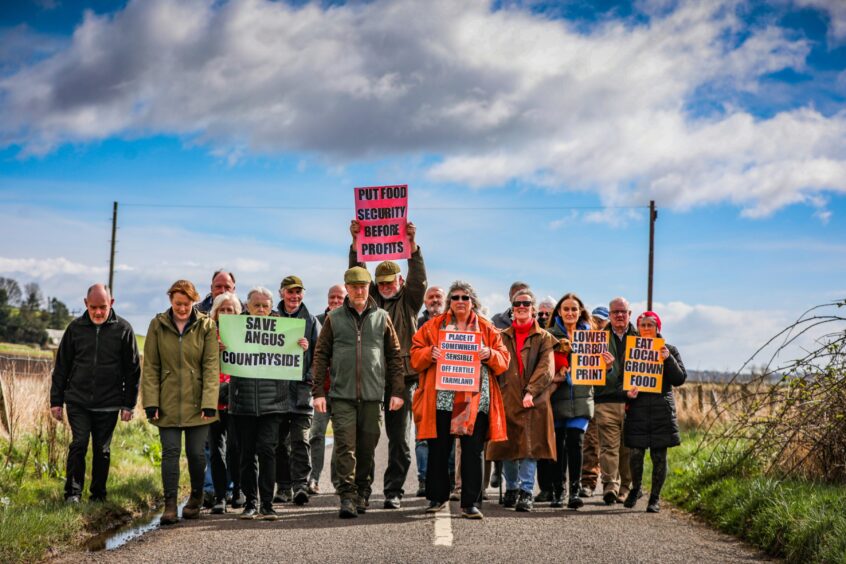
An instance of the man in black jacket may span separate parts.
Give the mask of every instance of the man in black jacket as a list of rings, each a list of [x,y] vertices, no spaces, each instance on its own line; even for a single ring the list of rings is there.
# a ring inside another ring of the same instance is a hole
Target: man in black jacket
[[[108,289],[102,283],[90,287],[84,301],[87,311],[68,325],[60,344],[52,377],[51,396],[51,415],[59,421],[63,419],[63,405],[67,405],[67,418],[72,431],[72,441],[69,447],[66,472],[65,499],[71,503],[79,503],[82,494],[85,472],[85,457],[90,436],[93,444],[91,494],[91,500],[103,501],[106,497],[106,486],[110,463],[110,443],[119,414],[122,421],[129,421],[137,399],[140,365],[135,335],[129,323],[112,310],[113,300]]]

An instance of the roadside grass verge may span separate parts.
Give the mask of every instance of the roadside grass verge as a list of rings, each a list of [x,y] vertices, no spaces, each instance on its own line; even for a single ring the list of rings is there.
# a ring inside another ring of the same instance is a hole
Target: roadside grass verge
[[[52,352],[48,350],[44,350],[38,347],[30,345],[0,342],[0,354],[4,354],[14,356],[30,357],[52,359]]]
[[[846,511],[843,504],[846,499],[846,485],[826,484],[794,479],[781,480],[763,474],[754,461],[739,462],[737,457],[728,456],[719,460],[713,456],[715,447],[707,445],[698,450],[699,441],[697,436],[689,434],[684,437],[682,446],[669,450],[670,472],[662,495],[676,505],[698,516],[721,531],[737,536],[775,556],[783,557],[789,562],[846,562]],[[645,469],[645,483],[650,470]]]
[[[0,562],[38,561],[67,550],[80,547],[94,534],[108,530],[152,509],[160,499],[160,446],[157,429],[144,421],[135,420],[129,423],[119,422],[114,434],[111,447],[111,467],[108,484],[108,501],[101,503],[84,502],[78,505],[65,505],[63,498],[65,456],[51,468],[47,461],[47,447],[34,436],[21,437],[0,469]],[[84,498],[87,499],[91,465],[89,448]],[[0,440],[0,452],[8,453],[8,443]],[[68,441],[67,435],[57,440]],[[183,471],[181,475],[187,479],[187,472]]]

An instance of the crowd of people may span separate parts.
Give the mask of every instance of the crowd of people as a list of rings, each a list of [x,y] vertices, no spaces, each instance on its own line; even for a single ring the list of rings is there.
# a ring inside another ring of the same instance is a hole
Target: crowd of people
[[[687,375],[677,348],[666,344],[659,352],[664,364],[661,393],[623,389],[623,363],[627,336],[662,337],[658,313],[645,311],[632,324],[630,303],[620,296],[590,310],[576,293],[539,300],[527,283],[515,282],[509,290],[509,308],[489,318],[472,284],[458,279],[447,288],[428,286],[425,265],[413,222],[406,227],[411,252],[405,277],[396,261],[380,262],[372,275],[355,253],[361,225],[354,220],[350,227],[352,242],[343,283],[329,288],[325,311],[314,317],[304,304],[304,281],[294,274],[282,278],[275,309],[273,292],[263,287],[252,288],[241,303],[232,271],[214,272],[209,293],[203,300],[191,282],[178,279],[167,291],[171,306],[150,322],[144,347],[143,370],[132,327],[115,313],[108,287],[93,284],[84,301],[87,310],[69,325],[61,342],[52,379],[51,412],[60,421],[66,415],[72,433],[64,495],[69,504],[81,502],[88,442],[93,442],[90,500],[105,500],[112,435],[118,420],[131,421],[140,386],[145,417],[159,428],[164,509],[161,524],[179,522],[177,502],[183,435],[191,490],[181,518],[196,519],[204,506],[218,514],[238,508],[242,519],[277,520],[276,504],[290,502],[302,506],[320,492],[327,426],[331,420],[334,439],[329,471],[342,518],[356,518],[369,508],[383,417],[389,456],[383,479],[384,509],[401,508],[414,448],[418,482],[415,495],[428,501],[426,512],[437,513],[451,500],[459,501],[462,518],[481,519],[487,487],[506,487],[500,503],[523,513],[542,503],[577,510],[597,492],[605,503],[634,508],[641,497],[644,456],[649,449],[653,476],[646,511],[659,512],[661,489],[667,474],[667,448],[681,444],[672,389],[684,383]],[[297,344],[302,350],[302,378],[294,381],[224,374],[220,368],[221,341],[217,324],[223,314],[301,318],[306,330]],[[481,335],[479,387],[473,391],[450,391],[436,388],[440,331],[469,331]],[[609,332],[604,386],[574,384],[570,377],[573,332],[588,329]]]

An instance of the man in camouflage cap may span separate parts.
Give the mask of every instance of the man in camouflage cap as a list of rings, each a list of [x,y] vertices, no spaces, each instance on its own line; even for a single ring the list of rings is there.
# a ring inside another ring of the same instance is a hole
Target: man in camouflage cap
[[[378,307],[369,295],[370,275],[366,269],[354,266],[345,272],[344,281],[348,294],[342,306],[328,313],[318,339],[312,363],[314,408],[317,413],[326,413],[326,396],[323,385],[328,369],[332,370],[328,396],[332,403],[331,419],[334,432],[334,456],[338,480],[337,492],[341,500],[339,518],[352,518],[366,511],[371,490],[375,461],[374,454],[381,432],[381,408],[383,400],[387,403],[388,413],[396,413],[404,408],[403,366],[396,332],[387,313]]]
[[[404,404],[403,408],[394,412],[386,411],[385,424],[388,441],[388,463],[384,476],[384,507],[388,509],[400,509],[406,479],[411,462],[411,452],[408,439],[408,431],[411,418],[411,394],[418,381],[418,375],[410,366],[410,350],[412,338],[417,329],[417,316],[423,305],[427,286],[425,265],[420,249],[415,241],[416,229],[414,223],[407,223],[407,234],[411,255],[408,261],[408,280],[403,279],[400,266],[392,261],[383,261],[377,266],[375,283],[371,282],[370,292],[377,306],[387,311],[396,330],[401,350],[403,370],[405,379]],[[364,263],[359,263],[356,249],[357,238],[361,228],[358,220],[352,220],[350,228],[352,243],[349,255],[349,265],[363,267]]]

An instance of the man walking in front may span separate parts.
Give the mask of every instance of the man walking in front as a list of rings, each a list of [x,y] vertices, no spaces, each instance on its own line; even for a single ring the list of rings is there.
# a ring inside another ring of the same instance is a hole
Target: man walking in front
[[[373,477],[375,449],[380,435],[382,401],[388,396],[388,413],[403,409],[405,387],[403,364],[396,332],[387,313],[378,307],[368,293],[371,277],[366,268],[354,267],[345,272],[344,279],[348,295],[341,307],[329,313],[319,335],[312,363],[314,408],[317,413],[326,413],[326,394],[323,386],[327,371],[331,368],[331,381],[328,395],[332,403],[331,419],[334,432],[334,456],[338,478],[337,492],[341,499],[339,518],[353,518],[366,511]]]
[[[139,357],[134,333],[129,323],[117,315],[112,308],[114,301],[108,289],[100,283],[90,287],[84,301],[86,309],[82,316],[72,321],[65,331],[57,355],[52,380],[50,403],[52,416],[61,422],[65,405],[73,437],[68,452],[64,498],[69,503],[81,502],[85,473],[85,458],[90,437],[93,444],[90,495],[91,501],[105,501],[110,462],[110,443],[118,418],[125,422],[130,420],[136,403],[140,373]]]

